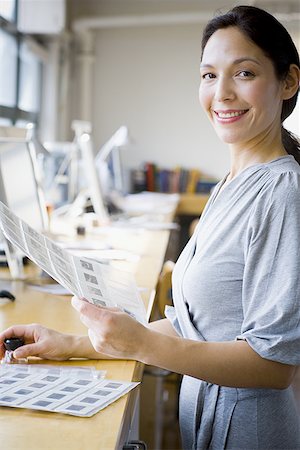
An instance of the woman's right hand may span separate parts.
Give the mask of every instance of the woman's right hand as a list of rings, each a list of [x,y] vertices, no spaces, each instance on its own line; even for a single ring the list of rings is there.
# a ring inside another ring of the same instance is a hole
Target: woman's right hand
[[[17,337],[23,338],[25,344],[14,351],[14,358],[24,358],[30,356],[36,356],[45,359],[61,361],[69,359],[72,355],[71,353],[73,336],[64,334],[37,324],[31,324],[29,325],[19,325],[13,326],[0,333],[0,357],[3,358],[5,351],[4,340],[8,338]]]

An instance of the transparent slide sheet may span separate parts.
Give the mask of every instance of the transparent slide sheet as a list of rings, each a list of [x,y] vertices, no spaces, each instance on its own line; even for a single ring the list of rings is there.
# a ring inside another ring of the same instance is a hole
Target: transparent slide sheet
[[[3,364],[0,367],[0,406],[35,409],[52,412],[58,412],[83,417],[90,417],[127,393],[140,383],[105,379],[105,371],[98,371],[92,368],[70,367],[66,366]]]
[[[5,237],[61,285],[77,296],[85,299],[98,306],[117,307],[129,314],[134,318],[142,323],[146,323],[146,311],[132,274],[101,263],[92,259],[72,254],[61,246],[35,230],[17,216],[0,201],[0,226]]]

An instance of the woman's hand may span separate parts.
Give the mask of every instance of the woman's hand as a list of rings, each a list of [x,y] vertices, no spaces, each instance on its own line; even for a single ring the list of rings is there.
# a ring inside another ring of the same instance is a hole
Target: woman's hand
[[[88,329],[88,334],[94,348],[97,352],[105,354],[115,358],[133,359],[143,361],[147,347],[147,336],[151,331],[125,313],[117,308],[99,307],[73,296],[72,301],[73,306],[80,314],[80,318],[82,322]]]
[[[70,354],[72,347],[72,336],[63,334],[51,329],[49,329],[38,324],[32,324],[28,325],[19,325],[13,326],[0,333],[0,356],[3,357],[5,352],[4,341],[5,339],[15,337],[20,337],[24,339],[25,345],[15,350],[14,355],[15,358],[24,358],[30,356],[35,356],[51,360],[64,360],[69,359],[72,355]]]

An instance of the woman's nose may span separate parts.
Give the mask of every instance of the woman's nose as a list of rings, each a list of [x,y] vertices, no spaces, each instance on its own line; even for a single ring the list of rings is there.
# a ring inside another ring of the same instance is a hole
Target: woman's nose
[[[215,100],[219,102],[221,102],[234,99],[235,95],[234,88],[232,80],[230,80],[224,77],[219,77],[216,84],[215,85],[216,89],[215,90]]]

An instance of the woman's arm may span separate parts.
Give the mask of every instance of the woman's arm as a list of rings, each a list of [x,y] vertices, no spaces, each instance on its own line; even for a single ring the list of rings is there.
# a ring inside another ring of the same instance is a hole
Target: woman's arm
[[[67,360],[71,358],[104,359],[111,359],[111,357],[100,353],[95,350],[88,336],[81,336],[62,333],[38,324],[30,324],[28,325],[16,325],[11,327],[0,333],[0,358],[4,357],[5,349],[3,343],[5,339],[13,337],[20,337],[24,339],[25,344],[14,352],[15,358],[25,358],[31,356],[40,357],[44,359],[55,360]],[[159,320],[148,325],[159,332],[176,336],[175,331],[167,319]]]
[[[39,357],[45,359],[61,361],[73,358],[104,359],[110,359],[110,357],[95,351],[88,336],[79,336],[61,333],[38,324],[31,324],[29,325],[19,325],[13,326],[0,333],[0,358],[4,357],[5,349],[3,343],[5,339],[13,337],[20,337],[24,339],[25,344],[14,351],[15,358],[25,358],[31,356]]]
[[[74,297],[72,301],[73,306],[79,311],[81,320],[88,328],[88,334],[96,351],[118,358],[135,359],[147,364],[156,366],[204,380],[212,383],[231,387],[266,388],[285,389],[291,382],[296,369],[292,366],[267,360],[259,356],[249,345],[246,341],[214,342],[201,342],[185,339],[177,336],[171,325],[164,320],[146,327],[134,320],[126,314],[115,309],[97,307],[87,302]]]
[[[246,341],[212,342],[200,342],[168,336],[155,332],[151,332],[151,336],[147,337],[147,350],[144,354],[143,362],[147,364],[156,365],[176,372],[205,380],[212,383],[230,387],[259,388],[266,388],[283,389],[288,387],[292,381],[296,370],[294,366],[283,364],[265,359],[258,355],[250,346]]]

